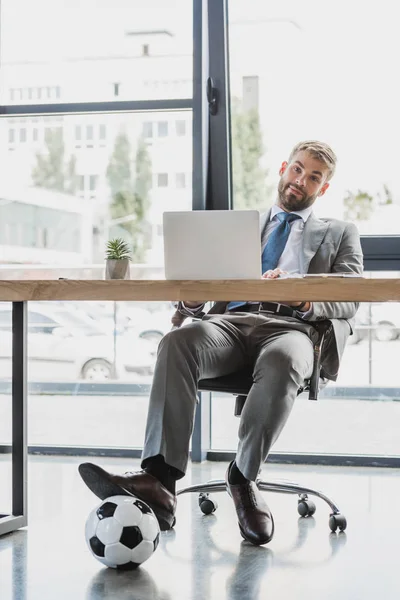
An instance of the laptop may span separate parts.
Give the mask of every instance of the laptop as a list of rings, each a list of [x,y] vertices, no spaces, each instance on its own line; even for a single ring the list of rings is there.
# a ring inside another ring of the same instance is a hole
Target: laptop
[[[225,210],[181,211],[163,213],[165,279],[170,280],[191,280],[260,279],[261,275],[260,213],[255,210],[233,211]]]

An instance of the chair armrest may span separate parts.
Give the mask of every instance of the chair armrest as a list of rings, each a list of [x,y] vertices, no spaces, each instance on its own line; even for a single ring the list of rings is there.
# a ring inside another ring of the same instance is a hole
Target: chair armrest
[[[330,320],[322,320],[320,321],[312,322],[312,324],[318,333],[318,340],[314,346],[313,353],[314,353],[313,370],[310,380],[309,395],[309,400],[318,400],[318,393],[320,376],[321,366],[321,355],[324,342],[328,333],[332,329],[332,324]]]

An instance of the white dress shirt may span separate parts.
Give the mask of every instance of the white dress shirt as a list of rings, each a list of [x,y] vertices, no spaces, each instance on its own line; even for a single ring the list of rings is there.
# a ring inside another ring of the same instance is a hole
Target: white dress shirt
[[[283,252],[278,263],[278,268],[289,273],[296,274],[300,274],[300,259],[302,248],[302,237],[305,224],[312,211],[312,207],[299,211],[291,211],[302,218],[291,222],[289,237]],[[281,223],[276,215],[284,211],[275,204],[271,209],[270,221],[265,229],[262,240],[262,253],[273,230]]]

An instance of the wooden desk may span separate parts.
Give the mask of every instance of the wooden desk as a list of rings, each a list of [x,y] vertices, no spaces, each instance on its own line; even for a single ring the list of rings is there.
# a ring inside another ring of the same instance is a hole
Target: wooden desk
[[[301,300],[320,301],[347,301],[370,302],[400,301],[400,279],[366,278],[314,277],[270,280],[176,281],[154,280],[109,281],[101,280],[17,280],[0,281],[0,301],[10,301],[14,302],[59,300],[122,301],[211,300],[242,300],[247,298],[257,301],[297,301]]]
[[[284,302],[305,300],[316,301],[347,301],[370,302],[400,301],[400,279],[334,278],[319,277],[270,280],[186,281],[145,280],[125,281],[83,280],[0,280],[0,300],[13,302],[12,321],[13,335],[12,366],[12,515],[0,515],[0,535],[10,532],[27,525],[27,320],[27,302],[32,301],[108,301],[225,300],[251,300]]]

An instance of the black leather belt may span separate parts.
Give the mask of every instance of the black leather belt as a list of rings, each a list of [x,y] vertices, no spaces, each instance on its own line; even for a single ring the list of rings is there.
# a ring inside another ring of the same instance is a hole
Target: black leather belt
[[[261,302],[257,303],[248,303],[244,305],[235,307],[228,312],[240,312],[263,313],[271,313],[290,317],[299,318],[299,313],[293,309],[288,306],[277,303],[269,302]]]

